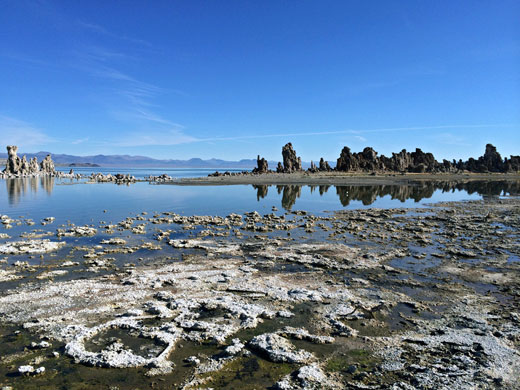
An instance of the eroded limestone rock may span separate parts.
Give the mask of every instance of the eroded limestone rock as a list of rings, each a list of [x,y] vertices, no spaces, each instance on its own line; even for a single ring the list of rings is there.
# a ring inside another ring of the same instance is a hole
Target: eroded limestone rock
[[[275,333],[266,333],[255,337],[248,343],[249,347],[254,349],[263,354],[270,360],[274,362],[299,363],[306,363],[314,359],[314,355],[309,352],[302,350],[298,350],[286,339]]]
[[[20,254],[37,254],[50,252],[55,251],[67,244],[64,242],[54,242],[46,239],[44,240],[40,240],[18,241],[8,242],[4,244],[0,245],[0,253],[5,254],[19,255]]]

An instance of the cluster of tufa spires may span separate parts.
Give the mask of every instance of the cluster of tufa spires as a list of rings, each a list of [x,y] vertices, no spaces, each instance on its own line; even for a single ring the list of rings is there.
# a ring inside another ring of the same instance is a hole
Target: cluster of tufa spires
[[[413,152],[408,152],[404,149],[398,153],[392,153],[392,157],[380,156],[372,147],[366,147],[361,153],[352,153],[349,147],[345,146],[342,150],[334,169],[330,167],[328,162],[321,158],[318,166],[311,161],[310,173],[322,171],[353,172],[410,173],[446,173],[469,172],[482,173],[495,172],[499,173],[520,172],[520,156],[513,156],[503,159],[494,146],[487,143],[484,155],[476,159],[470,157],[467,161],[445,160],[439,163],[431,153],[426,153],[418,148]],[[283,165],[279,161],[276,172],[281,173],[289,173],[303,171],[302,167],[301,158],[296,155],[291,143],[287,143],[282,149]],[[269,172],[267,160],[258,156],[257,161],[257,166],[252,173],[265,173]]]
[[[54,164],[50,155],[47,155],[39,164],[36,157],[34,157],[28,161],[25,155],[21,158],[17,155],[18,147],[16,146],[7,146],[8,158],[6,163],[6,167],[3,171],[4,176],[32,176],[41,174],[54,175],[56,172]]]

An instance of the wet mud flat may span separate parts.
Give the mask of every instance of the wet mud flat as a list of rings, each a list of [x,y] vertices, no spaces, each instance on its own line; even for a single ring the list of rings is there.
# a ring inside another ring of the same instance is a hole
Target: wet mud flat
[[[100,221],[88,226],[55,226],[51,218],[36,228],[26,217],[2,216],[2,225],[24,230],[15,236],[10,228],[2,229],[0,243],[0,387],[7,389],[191,389],[199,388],[254,389],[474,389],[516,389],[520,380],[520,199],[493,197],[478,201],[441,203],[426,208],[349,210],[315,216],[304,211],[234,214],[225,217],[185,216],[169,212],[135,215],[114,223]]]

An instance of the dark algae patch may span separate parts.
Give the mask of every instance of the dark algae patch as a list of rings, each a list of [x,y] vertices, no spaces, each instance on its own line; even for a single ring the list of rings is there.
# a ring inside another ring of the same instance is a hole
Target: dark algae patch
[[[211,388],[230,389],[234,389],[238,390],[243,389],[245,385],[250,389],[262,389],[271,388],[278,380],[294,371],[297,367],[296,365],[284,363],[273,363],[261,358],[257,356],[251,356],[238,359],[224,366],[219,372],[210,374],[206,386]]]

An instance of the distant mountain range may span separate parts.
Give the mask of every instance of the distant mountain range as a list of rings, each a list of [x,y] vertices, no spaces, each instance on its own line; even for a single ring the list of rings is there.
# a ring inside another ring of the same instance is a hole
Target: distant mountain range
[[[250,170],[257,166],[256,159],[244,159],[237,161],[230,161],[212,158],[212,159],[205,160],[198,158],[192,158],[188,160],[180,160],[172,159],[166,160],[156,159],[144,156],[116,155],[77,156],[64,154],[56,154],[42,151],[37,153],[26,153],[18,152],[19,157],[25,155],[29,159],[36,156],[39,162],[48,154],[51,154],[53,161],[58,165],[66,165],[75,164],[79,166],[86,164],[96,164],[103,167],[154,167],[177,168],[212,168],[219,169],[230,168]],[[268,161],[270,169],[276,169],[277,161]],[[7,159],[7,153],[0,153],[0,159]],[[303,163],[304,166],[309,164]]]

